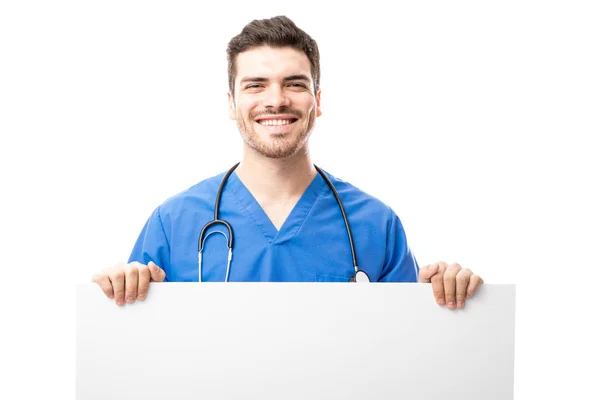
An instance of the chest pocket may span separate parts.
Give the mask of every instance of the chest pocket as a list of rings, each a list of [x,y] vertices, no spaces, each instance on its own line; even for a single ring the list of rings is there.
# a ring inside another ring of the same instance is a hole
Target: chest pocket
[[[321,274],[317,274],[316,277],[316,282],[349,282],[350,278],[350,276],[331,275]]]
[[[326,256],[327,253],[324,253],[323,256],[312,262],[315,264],[316,275],[316,282],[349,282],[350,278],[353,276],[354,272],[351,255],[346,253],[344,249],[331,250],[330,256]]]
[[[302,251],[305,259],[313,268],[316,282],[348,282],[354,273],[354,269],[352,263],[352,258],[349,245],[345,236],[338,238],[330,238],[327,240],[315,241],[299,247]]]

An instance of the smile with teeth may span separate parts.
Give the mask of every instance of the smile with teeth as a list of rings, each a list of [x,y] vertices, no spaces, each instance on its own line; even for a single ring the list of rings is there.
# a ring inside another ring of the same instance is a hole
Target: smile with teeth
[[[275,126],[288,125],[296,121],[296,119],[280,119],[276,120],[270,119],[272,120],[261,120],[257,122],[260,124],[266,126]]]

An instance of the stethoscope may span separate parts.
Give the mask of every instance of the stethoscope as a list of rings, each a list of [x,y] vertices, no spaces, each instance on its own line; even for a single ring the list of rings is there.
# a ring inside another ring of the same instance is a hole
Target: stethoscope
[[[216,233],[222,234],[227,239],[228,257],[225,282],[229,282],[229,275],[232,257],[233,239],[233,230],[231,226],[227,221],[219,219],[219,211],[220,201],[224,187],[229,177],[239,164],[239,162],[231,167],[222,180],[218,189],[214,209],[214,219],[206,224],[202,229],[199,237],[198,246],[199,283],[202,281],[202,253],[205,241],[211,234]],[[355,250],[354,242],[349,223],[341,200],[335,188],[330,180],[322,170],[315,165],[315,168],[325,181],[334,195],[340,209],[344,221],[348,236],[354,269],[354,273],[349,282],[369,283],[370,279],[367,273],[358,267]],[[207,229],[214,225],[224,225],[227,229],[229,237],[223,232],[218,230],[214,230],[205,235]]]

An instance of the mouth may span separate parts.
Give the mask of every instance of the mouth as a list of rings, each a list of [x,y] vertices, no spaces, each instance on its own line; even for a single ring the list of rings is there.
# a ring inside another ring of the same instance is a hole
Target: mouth
[[[298,120],[295,116],[287,115],[283,115],[281,116],[276,116],[260,117],[255,120],[256,123],[270,130],[281,130],[282,127],[285,130],[292,127]]]

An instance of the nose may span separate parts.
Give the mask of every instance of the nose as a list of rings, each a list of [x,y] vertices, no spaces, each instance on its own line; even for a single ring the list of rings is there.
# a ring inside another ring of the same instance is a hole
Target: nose
[[[290,106],[290,100],[288,96],[283,88],[277,85],[274,85],[264,92],[265,93],[264,104],[265,108],[273,108],[278,109],[283,106]]]

